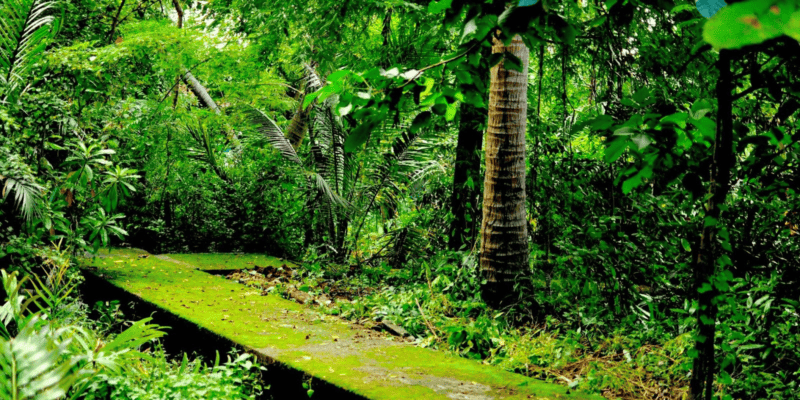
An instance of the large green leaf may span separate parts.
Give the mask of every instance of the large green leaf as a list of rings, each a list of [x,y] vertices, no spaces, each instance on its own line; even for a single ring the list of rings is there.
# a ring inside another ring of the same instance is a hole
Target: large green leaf
[[[726,6],[706,22],[703,29],[703,39],[718,49],[735,49],[763,42],[786,34],[800,41],[800,0],[751,0],[749,1]]]

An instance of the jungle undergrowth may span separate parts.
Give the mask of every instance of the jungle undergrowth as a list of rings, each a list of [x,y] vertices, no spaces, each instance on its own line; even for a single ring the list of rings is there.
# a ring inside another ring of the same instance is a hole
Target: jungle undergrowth
[[[568,312],[561,319],[548,315],[542,319],[530,312],[532,305],[518,304],[503,311],[490,310],[480,298],[480,279],[474,257],[457,253],[441,255],[429,262],[409,263],[404,269],[392,269],[383,264],[372,268],[366,273],[349,276],[349,268],[316,261],[292,269],[287,267],[234,271],[227,278],[262,290],[263,294],[273,293],[291,299],[289,287],[308,293],[315,301],[310,302],[327,314],[340,316],[368,327],[378,327],[381,321],[389,321],[407,330],[418,346],[443,350],[528,376],[566,385],[573,389],[599,393],[611,399],[681,399],[687,392],[690,359],[687,352],[692,344],[690,333],[673,336],[643,332],[634,325],[619,324],[615,329],[607,329],[614,324],[575,324]]]

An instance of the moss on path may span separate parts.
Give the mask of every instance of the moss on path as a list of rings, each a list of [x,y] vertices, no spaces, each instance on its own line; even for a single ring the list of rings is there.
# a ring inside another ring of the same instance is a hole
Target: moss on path
[[[204,254],[153,256],[138,250],[120,249],[109,252],[103,251],[102,257],[85,261],[91,272],[114,285],[238,344],[261,356],[370,399],[454,399],[477,400],[500,399],[572,399],[579,400],[602,399],[598,396],[577,393],[567,394],[567,388],[533,379],[444,353],[396,341],[392,338],[273,295],[264,296],[242,285],[202,271],[208,270],[253,268],[257,266],[280,266],[286,262],[261,255],[234,255]]]

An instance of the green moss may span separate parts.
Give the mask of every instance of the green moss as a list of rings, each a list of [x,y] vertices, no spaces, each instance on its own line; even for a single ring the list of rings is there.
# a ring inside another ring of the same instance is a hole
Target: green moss
[[[223,270],[228,269],[232,270],[243,269],[251,269],[256,266],[265,267],[271,266],[277,268],[285,265],[293,269],[296,265],[288,261],[267,255],[251,254],[209,253],[203,253],[201,254],[172,254],[168,255],[170,258],[193,265],[202,270]]]
[[[478,390],[479,394],[496,398],[553,399],[599,399],[599,397],[580,394],[566,395],[565,387],[534,380],[473,361],[410,345],[393,343],[391,338],[382,338],[353,327],[348,323],[276,296],[263,296],[243,285],[197,270],[195,266],[205,269],[239,269],[243,266],[265,266],[277,259],[256,255],[199,254],[168,256],[181,263],[164,260],[132,250],[121,249],[102,254],[103,258],[87,259],[84,265],[97,268],[90,270],[117,286],[236,343],[309,375],[370,398],[410,398],[447,399],[447,393],[441,387],[449,387],[457,392],[463,390]]]

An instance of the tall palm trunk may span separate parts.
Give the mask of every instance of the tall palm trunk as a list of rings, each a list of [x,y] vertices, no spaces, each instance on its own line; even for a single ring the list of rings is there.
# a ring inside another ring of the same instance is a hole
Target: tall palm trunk
[[[514,275],[528,267],[528,249],[525,190],[525,139],[527,100],[527,79],[529,51],[517,35],[508,47],[495,38],[491,53],[511,53],[522,62],[522,72],[505,69],[504,60],[491,69],[488,128],[486,134],[486,170],[484,184],[483,218],[481,230],[481,242],[480,265],[487,282],[483,289],[484,300],[492,307],[505,305],[512,293]]]

